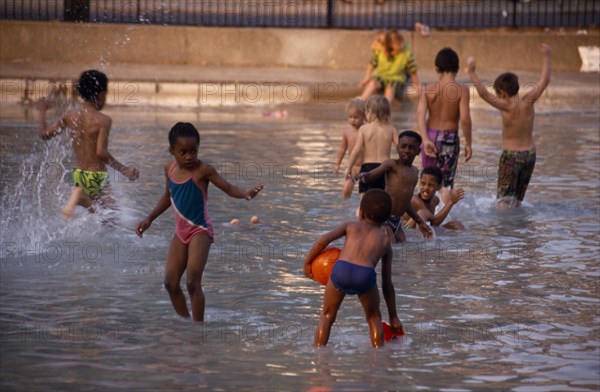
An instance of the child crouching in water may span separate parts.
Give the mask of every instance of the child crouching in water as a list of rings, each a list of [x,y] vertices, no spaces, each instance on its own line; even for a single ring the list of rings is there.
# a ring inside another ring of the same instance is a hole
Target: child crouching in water
[[[345,235],[345,242],[338,259],[334,266],[325,290],[321,314],[314,341],[316,346],[325,346],[328,341],[331,329],[341,304],[346,294],[357,295],[363,307],[369,326],[371,342],[374,347],[380,347],[384,345],[383,329],[381,315],[379,308],[380,300],[375,269],[381,258],[382,290],[387,307],[392,330],[402,331],[402,325],[396,313],[395,290],[392,281],[392,239],[388,230],[383,225],[390,216],[392,200],[386,191],[378,189],[371,189],[365,193],[360,205],[359,221],[345,222],[333,230],[321,236],[311,249],[305,259],[304,272],[307,277],[313,279],[312,260],[330,243]]]
[[[198,159],[198,151],[200,140],[199,132],[192,124],[179,122],[169,132],[169,150],[175,159],[165,165],[166,185],[165,192],[151,213],[137,225],[136,234],[140,237],[150,226],[153,221],[172,205],[175,211],[176,227],[168,252],[164,284],[175,310],[180,316],[189,317],[186,299],[180,287],[180,278],[186,270],[186,286],[191,299],[193,321],[204,321],[205,299],[201,284],[202,277],[213,238],[213,229],[207,209],[207,198],[208,184],[212,183],[231,197],[250,200],[262,190],[262,185],[245,192],[223,179],[213,167]]]

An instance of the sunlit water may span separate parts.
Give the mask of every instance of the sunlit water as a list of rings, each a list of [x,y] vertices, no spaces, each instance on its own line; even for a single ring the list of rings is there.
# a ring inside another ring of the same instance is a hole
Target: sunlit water
[[[536,118],[538,163],[523,209],[499,213],[493,208],[500,141],[499,114],[484,107],[474,107],[474,159],[460,167],[457,182],[468,194],[451,212],[469,228],[466,232],[437,231],[437,239],[428,243],[412,232],[406,245],[395,245],[393,274],[399,314],[409,335],[378,350],[371,347],[361,307],[355,297],[346,297],[327,348],[315,349],[312,342],[324,289],[302,275],[303,257],[318,235],[353,217],[359,196],[341,200],[341,179],[330,175],[344,122],[343,104],[290,106],[288,119],[263,118],[259,107],[214,108],[197,111],[106,109],[114,121],[110,147],[115,158],[138,165],[142,175],[133,184],[111,171],[112,189],[121,206],[117,226],[103,224],[104,214],[92,215],[79,208],[68,224],[58,216],[70,192],[71,152],[65,135],[46,144],[38,139],[33,115],[18,107],[2,109],[1,148],[2,257],[0,267],[0,379],[3,390],[310,390],[437,390],[594,391],[600,386],[599,291],[599,112],[541,110]],[[253,202],[231,199],[212,186],[209,191],[209,208],[217,235],[202,282],[207,299],[206,322],[199,324],[176,317],[162,284],[167,247],[175,229],[172,210],[157,219],[142,240],[133,235],[135,224],[151,210],[164,190],[163,164],[169,160],[167,132],[176,121],[192,121],[201,131],[200,158],[213,164],[227,180],[246,188],[264,182],[265,189]],[[393,115],[398,129],[414,126],[414,106],[405,102]],[[250,216],[258,214],[263,224],[250,225]],[[235,217],[242,222],[237,227],[228,223]]]

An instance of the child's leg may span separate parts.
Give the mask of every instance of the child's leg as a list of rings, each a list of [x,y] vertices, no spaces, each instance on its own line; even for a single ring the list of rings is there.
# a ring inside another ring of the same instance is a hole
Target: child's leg
[[[314,342],[317,347],[325,346],[327,344],[332,326],[335,321],[338,310],[345,296],[345,294],[336,289],[332,281],[330,279],[326,286],[323,303],[323,307],[321,312],[318,326],[316,330]]]
[[[62,217],[65,219],[69,219],[72,215],[77,204],[78,205],[82,194],[84,194],[83,188],[79,187],[74,187],[67,203],[62,211]]]
[[[393,102],[395,93],[395,88],[390,84],[386,86],[384,90],[384,95],[390,104],[390,106]]]
[[[166,270],[164,282],[164,286],[169,294],[172,304],[177,314],[183,317],[189,318],[189,314],[186,302],[186,299],[180,286],[180,280],[187,266],[188,246],[182,243],[178,237],[174,235],[169,248],[167,259]]]
[[[352,179],[345,179],[344,182],[342,190],[342,194],[344,199],[348,199],[351,195],[352,191],[354,187],[354,181],[353,183]]]
[[[374,94],[378,91],[380,87],[379,83],[375,80],[370,80],[366,86],[365,87],[360,97],[361,99],[365,100]]]
[[[377,286],[376,286],[368,292],[358,296],[365,312],[365,316],[369,326],[371,341],[373,347],[380,347],[384,345],[383,328],[381,314],[379,309],[380,303],[379,292]]]
[[[205,297],[202,288],[201,282],[204,269],[207,261],[212,239],[206,235],[200,234],[192,237],[188,247],[188,258],[186,276],[186,285],[190,296],[192,307],[192,315],[194,321],[204,321]]]

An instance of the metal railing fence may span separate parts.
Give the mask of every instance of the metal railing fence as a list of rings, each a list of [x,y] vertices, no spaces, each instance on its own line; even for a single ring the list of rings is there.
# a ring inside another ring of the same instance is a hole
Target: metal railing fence
[[[399,0],[282,0],[178,0],[174,1],[154,0],[3,0],[0,4],[0,19],[41,21],[46,20],[74,21],[100,23],[121,23],[244,27],[334,28],[355,29],[389,28],[412,29],[417,22],[426,24],[433,28],[455,29],[474,28],[591,28],[600,26],[600,1],[594,0],[484,0],[480,1],[464,0],[425,0],[421,1]]]

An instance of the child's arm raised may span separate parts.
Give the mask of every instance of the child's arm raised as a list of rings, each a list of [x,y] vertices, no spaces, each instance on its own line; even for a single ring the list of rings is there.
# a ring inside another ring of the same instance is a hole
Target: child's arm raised
[[[340,238],[346,234],[347,223],[344,223],[339,226],[333,230],[320,236],[308,253],[305,259],[304,264],[304,273],[307,278],[313,279],[312,268],[311,269],[312,262],[321,251],[328,245],[333,241]]]
[[[96,148],[96,153],[99,159],[100,159],[106,164],[110,166],[131,180],[137,179],[139,175],[139,171],[133,166],[125,166],[115,159],[108,150],[108,146],[109,134],[112,123],[112,121],[108,116],[103,119],[104,124],[100,125]]]
[[[550,46],[543,43],[539,45],[539,49],[543,56],[542,70],[540,79],[523,97],[523,101],[527,102],[532,104],[536,102],[545,90],[550,83],[551,75],[551,58],[552,50]]]
[[[486,88],[481,82],[475,71],[476,67],[476,63],[474,57],[469,57],[467,61],[468,63],[468,71],[470,79],[477,91],[478,95],[492,106],[502,111],[508,110],[509,106],[507,101],[496,96],[491,95]]]
[[[442,194],[442,199],[444,202],[444,206],[431,220],[431,224],[434,226],[440,226],[449,213],[453,206],[457,203],[464,198],[464,189],[460,188],[454,191],[447,188],[442,188],[441,192]]]
[[[48,128],[46,121],[46,112],[52,105],[50,101],[46,98],[42,98],[35,103],[35,108],[39,111],[38,124],[38,128],[40,139],[47,140],[57,135],[62,128],[66,127],[65,117],[63,116],[54,124]]]
[[[216,169],[208,164],[204,164],[203,176],[229,196],[235,198],[250,200],[254,198],[264,187],[262,184],[258,186],[247,191],[244,191],[238,187],[230,183],[220,176]]]
[[[393,253],[390,240],[386,253],[382,258],[382,291],[387,308],[391,327],[398,332],[403,328],[397,314],[395,296],[395,289],[392,280],[392,259]]]

